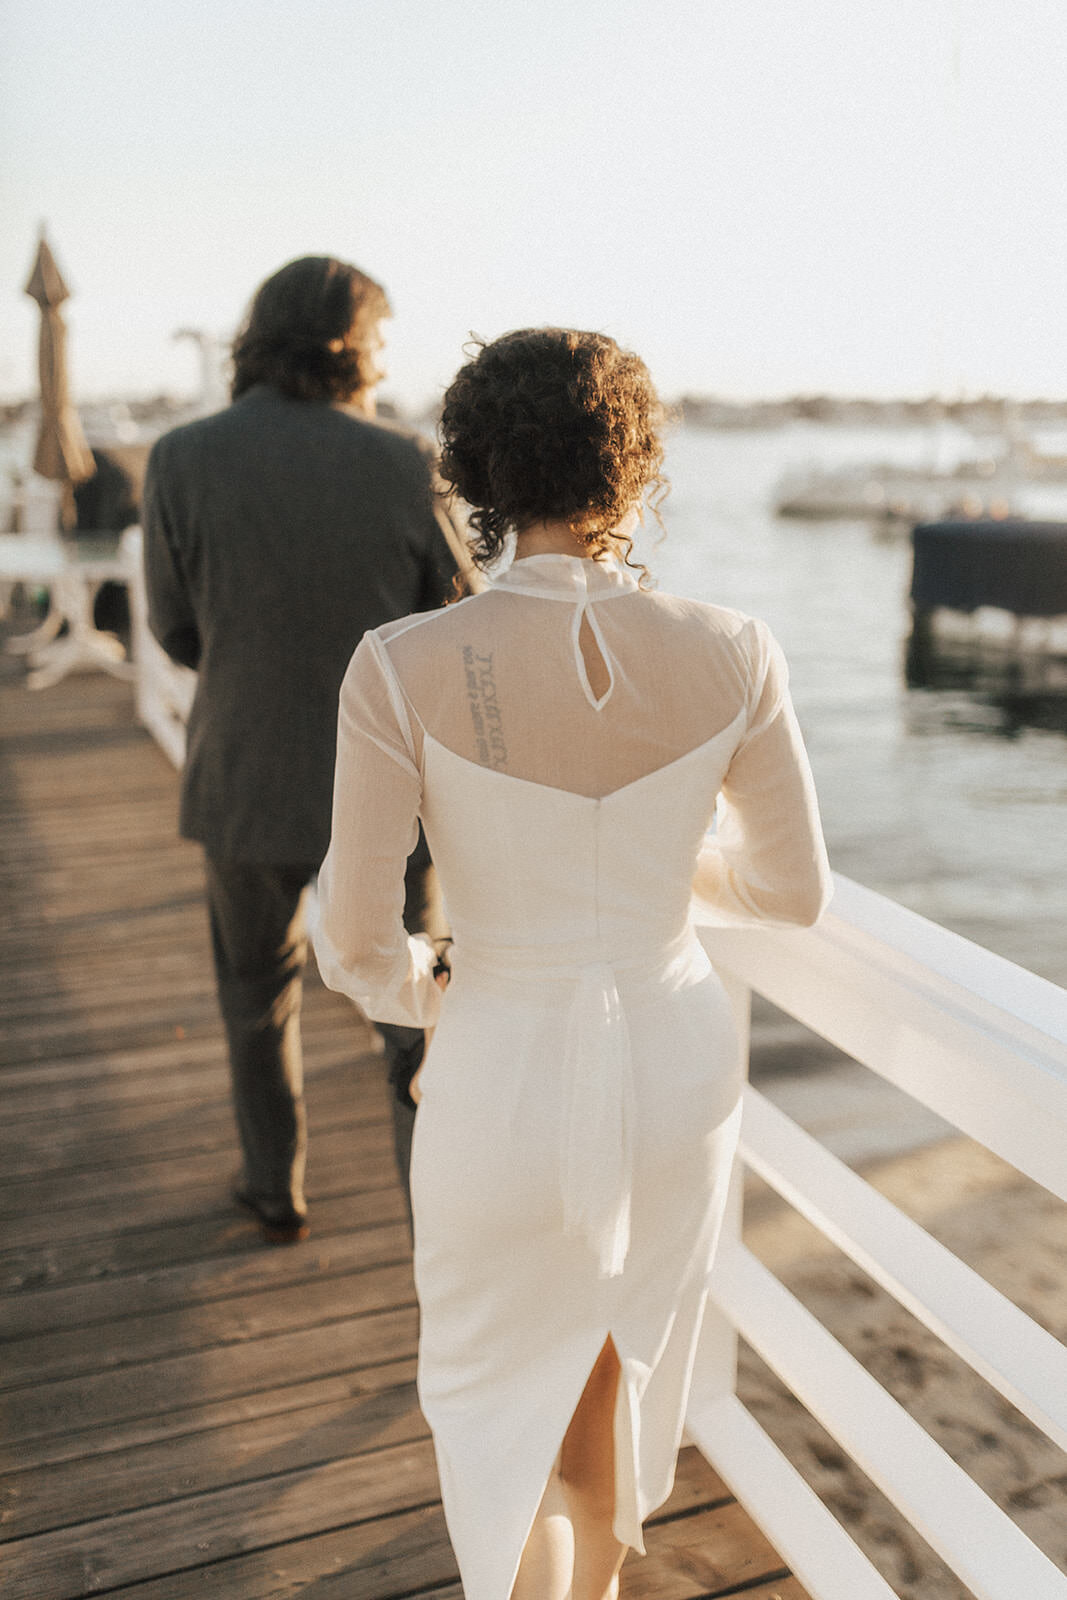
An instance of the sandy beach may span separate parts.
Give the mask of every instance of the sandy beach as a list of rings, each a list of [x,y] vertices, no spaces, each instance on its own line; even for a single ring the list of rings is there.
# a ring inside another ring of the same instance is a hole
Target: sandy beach
[[[1067,1572],[1067,1456],[759,1180],[751,1179],[746,1199],[746,1243],[1054,1562]],[[1062,1266],[1067,1258],[1067,1207],[980,1146],[957,1135],[933,1137],[925,1113],[916,1111],[911,1134],[897,1117],[897,1152],[858,1158],[838,1150],[880,1191],[1058,1338],[1067,1340],[1067,1294]],[[970,1593],[751,1350],[742,1349],[739,1393],[754,1413],[904,1600],[966,1600]],[[883,1087],[874,1081],[861,1090],[849,1068],[829,1065],[806,1078],[760,1084],[776,1101],[805,1099],[832,1121],[832,1106],[851,1096],[852,1118],[841,1117],[826,1143],[862,1147],[863,1126],[876,1144]],[[864,1098],[871,1116],[860,1114]]]

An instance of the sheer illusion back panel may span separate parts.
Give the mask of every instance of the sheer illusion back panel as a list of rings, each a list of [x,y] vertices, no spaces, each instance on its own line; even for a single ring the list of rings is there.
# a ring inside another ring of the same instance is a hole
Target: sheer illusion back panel
[[[385,652],[410,710],[413,739],[423,730],[458,756],[512,776],[598,799],[685,755],[737,721],[739,741],[756,678],[767,678],[766,652],[753,626],[735,614],[641,591],[614,592],[583,607],[494,590],[442,612],[380,630]]]
[[[520,561],[494,588],[441,611],[400,620],[365,636],[350,664],[340,695],[332,842],[319,876],[321,920],[315,943],[325,981],[349,994],[378,1020],[424,1027],[435,1022],[441,998],[432,978],[433,952],[402,933],[403,863],[415,842],[424,797],[424,737],[473,767],[596,802],[624,793],[661,771],[664,785],[649,801],[648,860],[660,856],[655,807],[675,804],[669,780],[675,763],[705,750],[712,756],[697,795],[709,823],[717,805],[719,829],[695,845],[693,888],[721,921],[809,922],[818,915],[830,885],[811,775],[787,689],[785,662],[766,625],[723,608],[638,590],[630,575],[577,558],[536,557]],[[484,820],[477,810],[455,824],[476,837]],[[696,771],[672,775],[691,784]]]

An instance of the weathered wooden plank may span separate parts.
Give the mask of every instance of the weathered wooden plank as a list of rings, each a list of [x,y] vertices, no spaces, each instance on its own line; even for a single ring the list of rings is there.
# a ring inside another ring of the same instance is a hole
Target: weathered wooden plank
[[[173,970],[173,963],[159,971],[150,963],[142,963],[139,967],[108,976],[95,976],[91,982],[76,986],[58,978],[52,986],[20,984],[19,991],[0,1001],[0,1028],[14,1028],[40,1020],[41,1012],[47,1009],[51,1021],[78,1022],[83,1031],[91,1031],[96,1017],[105,1019],[117,1008],[125,1008],[133,998],[147,1010],[160,1011],[216,999],[206,964],[198,970],[179,974]]]
[[[0,1015],[16,1018],[29,1012],[34,1005],[53,1002],[111,1004],[148,983],[160,990],[168,983],[176,996],[210,987],[211,975],[205,952],[189,936],[180,941],[160,942],[152,948],[141,946],[118,970],[110,952],[104,952],[93,960],[86,958],[62,971],[51,958],[33,964],[20,963],[18,987],[5,990],[0,999]]]
[[[140,1583],[123,1590],[123,1600],[193,1600],[208,1593],[215,1600],[297,1600],[421,1600],[464,1600],[459,1584],[449,1582],[457,1571],[440,1506],[434,1503],[381,1520],[360,1521],[339,1530],[276,1547],[256,1550],[218,1563],[209,1570],[193,1569]]]
[[[6,785],[22,815],[0,804],[0,847],[4,852],[4,870],[16,878],[30,865],[65,866],[68,851],[72,865],[89,861],[88,847],[99,839],[102,849],[122,860],[141,836],[147,841],[146,856],[166,852],[171,859],[196,864],[201,858],[198,846],[178,837],[175,809],[139,784],[135,772],[128,770],[111,772],[100,794],[89,790],[78,796],[61,797],[47,793],[47,783],[66,781],[60,766],[38,786],[30,783],[5,760]]]
[[[114,1118],[116,1125],[111,1131],[97,1131],[99,1124],[89,1112],[85,1129],[62,1116],[25,1118],[18,1122],[18,1146],[5,1166],[4,1182],[13,1182],[28,1175],[105,1169],[139,1151],[151,1140],[159,1158],[205,1153],[234,1146],[234,1121],[224,1084],[211,1083],[211,1094],[198,1103],[186,1097],[163,1104],[153,1100],[128,1102],[125,1116]],[[313,1136],[340,1128],[353,1129],[387,1121],[388,1107],[383,1091],[373,1084],[358,1085],[339,1081],[312,1091],[307,1109]]]
[[[102,794],[114,799],[127,791],[116,779],[128,770],[144,786],[159,791],[170,775],[160,761],[160,753],[153,749],[150,736],[133,721],[124,727],[117,724],[104,729],[88,727],[39,736],[5,739],[5,754],[17,781],[23,803],[30,799],[44,801],[52,810],[80,803],[91,791],[89,780],[98,779]],[[61,770],[67,782],[59,786],[52,781],[57,770]]]
[[[173,921],[164,937],[155,930],[146,930],[145,937],[118,962],[113,948],[99,946],[79,952],[77,962],[57,963],[53,931],[38,929],[29,948],[24,948],[22,958],[9,964],[19,972],[18,990],[5,992],[1,1002],[14,1016],[16,1006],[26,1007],[32,1000],[75,996],[92,1000],[121,994],[147,980],[191,985],[211,981],[210,951],[206,940],[206,912],[202,906],[186,913],[184,922]],[[121,908],[115,908],[114,916],[121,916]]]
[[[167,894],[167,874],[160,875],[160,895],[152,909],[142,909],[136,920],[137,940],[130,939],[130,924],[123,918],[121,905],[103,908],[108,914],[96,921],[91,938],[82,923],[42,922],[28,941],[6,937],[6,928],[0,931],[0,969],[20,969],[24,960],[32,972],[45,971],[63,965],[71,980],[78,982],[83,964],[88,968],[114,961],[116,949],[122,948],[124,958],[155,957],[181,945],[189,952],[208,950],[205,905],[202,887],[181,896]],[[27,891],[32,895],[34,886],[31,880]]]
[[[272,1476],[280,1470],[292,1470],[426,1438],[429,1433],[411,1382],[372,1393],[304,1406],[161,1439],[139,1446],[121,1447],[0,1476],[0,1539],[12,1539],[148,1506],[161,1504]]]
[[[109,915],[66,921],[54,920],[38,927],[29,940],[23,934],[15,935],[0,927],[0,962],[5,970],[16,968],[23,955],[31,955],[35,961],[51,958],[59,962],[92,956],[101,957],[106,950],[125,950],[131,944],[131,922],[123,917],[119,908],[113,908]],[[191,919],[198,910],[203,915],[203,892],[201,886],[192,886],[182,895],[161,893],[154,905],[139,909],[135,924],[138,937],[148,941],[163,942],[170,937],[193,937]]]
[[[0,867],[7,881],[16,886],[41,887],[93,870],[131,876],[138,860],[151,860],[153,883],[172,889],[171,878],[174,871],[193,880],[202,869],[202,857],[198,847],[176,837],[173,820],[159,812],[139,820],[126,803],[115,806],[92,827],[90,812],[72,809],[64,826],[55,828],[46,812],[32,829],[16,827],[0,818],[0,848],[6,855]],[[43,926],[55,915],[62,917],[65,908],[46,899],[38,901]],[[114,892],[104,897],[104,905],[116,905],[120,897]]]
[[[130,874],[122,886],[123,894],[120,903],[112,874],[102,871],[92,875],[79,875],[78,881],[53,881],[41,887],[42,892],[49,893],[56,908],[47,919],[47,926],[61,929],[76,926],[94,927],[112,920],[119,904],[124,905],[131,916],[152,915],[162,905],[173,903],[172,897],[178,896],[192,904],[200,900],[202,895],[199,863],[167,864],[168,899],[161,899],[156,873]],[[37,935],[41,930],[40,907],[31,907],[24,918],[12,916],[11,923],[17,936],[21,931]]]
[[[154,1046],[125,1051],[106,1048],[94,1055],[79,1054],[70,1057],[56,1056],[44,1062],[0,1068],[0,1092],[6,1098],[29,1090],[72,1084],[80,1091],[96,1088],[100,1090],[102,1103],[111,1092],[109,1080],[137,1074],[149,1081],[164,1082],[179,1053],[174,1038]],[[217,1063],[220,1058],[220,1036],[209,1039],[182,1040],[180,1053],[182,1061],[190,1065],[205,1062]]]
[[[254,1341],[268,1336],[415,1304],[410,1262],[395,1263],[343,1273],[325,1272],[301,1282],[269,1285],[257,1291],[246,1289],[234,1296],[94,1324],[91,1330],[77,1327],[8,1340],[0,1346],[0,1390],[17,1390],[28,1384],[137,1367],[148,1361]]]
[[[268,1479],[193,1496],[11,1542],[4,1550],[5,1600],[39,1600],[44,1592],[54,1600],[75,1600],[89,1587],[104,1589],[130,1584],[158,1573],[211,1564],[249,1550],[282,1543],[438,1500],[435,1463],[429,1440],[419,1440],[317,1466],[274,1474]]]
[[[119,1232],[106,1229],[95,1235],[78,1235],[66,1240],[48,1239],[34,1248],[22,1243],[0,1254],[0,1288],[7,1292],[55,1284],[94,1282],[133,1272],[158,1269],[190,1261],[214,1262],[225,1258],[264,1254],[264,1247],[254,1221],[238,1211],[221,1191],[212,1194],[201,1213]],[[328,1197],[312,1189],[311,1200],[312,1241],[298,1249],[311,1248],[319,1235],[331,1235],[342,1229],[352,1231],[406,1219],[404,1199],[395,1179],[379,1189],[351,1190]],[[296,1257],[296,1248],[285,1255]]]
[[[46,920],[65,920],[78,911],[83,903],[106,908],[130,901],[133,907],[158,904],[160,898],[159,884],[166,881],[168,898],[188,887],[202,887],[203,867],[200,853],[186,844],[172,843],[152,851],[152,872],[145,872],[146,851],[127,850],[121,854],[90,853],[80,858],[70,857],[60,850],[58,863],[48,851],[49,863],[34,874],[35,885],[41,893],[41,909]]]
[[[116,814],[128,805],[150,802],[166,807],[166,800],[157,780],[137,766],[143,752],[136,747],[116,748],[114,752],[101,752],[96,763],[85,749],[30,751],[10,761],[5,743],[8,803],[0,810],[0,814],[12,818],[19,809],[28,821],[27,832],[36,839],[69,833],[84,809],[108,807]],[[171,838],[176,848],[188,843],[177,838],[177,796],[168,808],[175,825]],[[69,782],[69,792],[63,787]]]
[[[794,1576],[790,1575],[785,1577],[773,1578],[766,1582],[744,1590],[737,1600],[811,1600],[811,1596]],[[661,1600],[658,1595],[655,1600]]]
[[[289,1383],[279,1380],[271,1387],[200,1403],[183,1405],[143,1417],[105,1418],[97,1425],[0,1444],[0,1472],[14,1474],[69,1462],[81,1462],[81,1472],[89,1472],[102,1457],[127,1453],[161,1441],[169,1446],[188,1436],[319,1405],[337,1403],[414,1383],[416,1362],[414,1354],[319,1378]],[[76,1505],[70,1513],[77,1516]]]
[[[133,1600],[190,1600],[209,1575],[227,1600],[258,1600],[268,1592],[273,1600],[293,1600],[313,1592],[315,1600],[389,1600],[426,1595],[438,1600],[462,1600],[461,1588],[447,1579],[456,1572],[440,1508],[429,1505],[380,1521],[372,1519],[278,1547],[248,1551],[219,1561],[204,1573],[189,1569],[136,1584],[123,1592]],[[752,1583],[748,1576],[752,1563],[738,1558],[741,1541],[753,1526],[738,1507],[729,1507],[719,1517],[693,1518],[688,1537],[715,1545],[727,1535],[735,1562],[716,1562],[713,1552],[693,1549],[693,1564],[705,1572],[718,1566],[730,1576],[709,1591],[699,1571],[690,1574],[679,1568],[670,1551],[661,1550],[661,1528],[650,1529],[647,1558],[630,1557],[623,1571],[624,1600],[709,1600],[743,1593],[746,1600],[809,1600],[804,1589],[778,1566],[768,1570],[775,1575]]]
[[[95,1454],[89,1472],[85,1456],[76,1456],[0,1476],[0,1539],[9,1539],[244,1482],[287,1469],[309,1466],[370,1450],[426,1437],[428,1430],[411,1383],[372,1393],[293,1408]],[[680,1453],[675,1486],[667,1505],[649,1524],[732,1499],[727,1488],[694,1448]]]
[[[694,1511],[731,1502],[734,1497],[724,1482],[695,1447],[689,1446],[679,1450],[674,1486],[668,1501],[647,1520],[646,1529],[650,1529],[660,1522],[688,1514]]]
[[[177,1038],[172,1031],[166,1038],[134,1049],[99,1049],[101,1041],[87,1041],[85,1051],[34,1062],[25,1061],[0,1069],[0,1089],[7,1118],[10,1108],[18,1108],[25,1114],[49,1114],[66,1105],[77,1112],[110,1106],[117,1096],[132,1101],[162,1097],[193,1068],[211,1068],[225,1082],[225,1047],[220,1027],[198,1036]],[[319,1075],[344,1067],[355,1077],[381,1075],[381,1049],[375,1033],[358,1016],[341,1013],[330,1016],[312,1013],[304,1033],[305,1076],[310,1084]],[[190,1099],[200,1096],[202,1083],[190,1076]]]
[[[417,1324],[415,1309],[404,1307],[227,1346],[218,1347],[83,1378],[63,1379],[9,1392],[4,1403],[4,1437],[10,1443],[72,1429],[98,1428],[112,1421],[152,1415],[172,1408],[176,1392],[192,1404],[255,1391],[278,1381],[297,1382],[403,1359],[413,1354]]]
[[[624,1568],[624,1593],[627,1600],[705,1600],[725,1594],[735,1595],[742,1589],[747,1600],[762,1587],[768,1599],[789,1576],[776,1552],[738,1503],[730,1503],[674,1519],[661,1521],[648,1529],[646,1559],[631,1555]],[[795,1586],[790,1600],[807,1600],[803,1590]]]
[[[33,884],[38,874],[51,872],[76,873],[92,867],[114,866],[116,870],[130,871],[137,860],[151,860],[156,883],[168,882],[169,874],[159,869],[176,865],[192,873],[203,864],[199,847],[177,837],[172,812],[154,805],[150,809],[130,795],[102,812],[84,804],[59,818],[43,809],[47,802],[37,802],[38,814],[31,827],[0,815],[0,869],[12,884]],[[44,904],[40,907],[44,916],[63,909]],[[117,897],[113,893],[106,903],[114,904]]]
[[[245,1294],[259,1294],[320,1279],[408,1262],[411,1245],[407,1228],[397,1221],[384,1226],[325,1235],[319,1230],[307,1244],[296,1250],[260,1249],[253,1254],[208,1261],[198,1260],[112,1279],[56,1288],[32,1289],[0,1298],[0,1336],[7,1341],[68,1330],[84,1330],[89,1325],[226,1300]]]
[[[52,1056],[42,1057],[31,1026],[22,1030],[23,1050],[16,1052],[12,1036],[15,1028],[5,1029],[4,1054],[8,1059],[0,1065],[7,1073],[47,1062],[75,1061],[90,1052],[111,1058],[182,1043],[188,1047],[191,1041],[188,1032],[177,1032],[178,1028],[188,1029],[190,1019],[185,997],[172,1005],[157,1002],[151,1020],[152,1038],[127,1040],[122,1037],[130,1008],[140,1003],[133,985],[124,998],[99,1009],[96,1017],[89,1009],[71,1007],[69,1016],[57,1018],[60,1026],[52,1028],[58,1036]],[[321,1035],[341,1039],[371,1040],[375,1037],[354,1009],[339,999],[335,1006],[309,1004],[307,1038],[312,1042]],[[205,989],[196,1001],[208,1026],[200,1031],[221,1041],[221,1025],[213,993]],[[70,1035],[71,1048],[64,1048],[63,1035]],[[182,1050],[174,1049],[175,1059],[181,1060]]]
[[[25,784],[33,782],[33,770],[44,752],[27,751],[13,758],[6,735],[3,744],[4,762],[10,776],[9,793],[14,797],[15,805],[0,805],[0,847],[12,839],[24,837],[31,841],[64,841],[76,853],[86,838],[102,838],[119,849],[127,840],[158,831],[168,844],[189,848],[189,842],[178,838],[176,826],[175,792],[165,790],[131,761],[124,762],[127,785],[120,793],[114,788],[99,800],[83,793],[73,807],[59,795],[40,800],[33,811],[26,804]],[[116,833],[111,823],[118,812],[129,824],[128,830]],[[57,752],[52,751],[53,771],[61,770],[57,763]],[[18,867],[17,857],[10,865]],[[69,746],[69,739],[59,741]]]
[[[28,1226],[47,1222],[70,1208],[121,1206],[136,1220],[138,1203],[143,1199],[151,1203],[168,1194],[184,1194],[217,1182],[220,1171],[216,1152],[155,1159],[131,1155],[126,1165],[101,1172],[70,1171],[0,1186],[0,1219],[23,1219]],[[354,1167],[385,1182],[392,1173],[385,1160],[392,1161],[392,1135],[382,1122],[362,1126],[326,1130],[317,1138],[314,1156],[317,1179],[339,1168]]]
[[[161,1159],[216,1150],[232,1144],[234,1127],[226,1074],[218,1067],[198,1094],[160,1100],[151,1095],[110,1106],[97,1100],[81,1112],[68,1104],[66,1110],[45,1101],[33,1116],[19,1118],[17,1140],[4,1161],[2,1182],[12,1182],[34,1175],[101,1168],[151,1152],[152,1158]],[[389,1114],[388,1090],[379,1059],[369,1058],[373,1071],[356,1074],[350,1061],[342,1060],[328,1076],[316,1073],[307,1084],[306,1097],[310,1125],[317,1136],[332,1130],[386,1122]]]
[[[221,1039],[220,1024],[215,996],[205,989],[201,995],[173,1005],[168,1002],[130,1013],[140,1003],[132,989],[123,1005],[117,1004],[91,1016],[79,1011],[68,1017],[52,1017],[35,1027],[31,1021],[6,1026],[0,1040],[0,1068],[15,1069],[24,1064],[31,1066],[51,1060],[107,1053],[131,1053],[176,1042],[189,1043],[195,1038]],[[339,1001],[336,1010],[309,1017],[308,1038],[313,1040],[321,1028],[341,1035],[351,1019],[358,1031],[365,1026],[350,1007]]]
[[[54,1106],[45,1097],[32,1113],[19,1117],[17,1135],[3,1161],[3,1182],[10,1182],[32,1174],[105,1166],[145,1147],[148,1139],[159,1156],[213,1149],[224,1143],[233,1126],[227,1087],[222,1071],[216,1070],[207,1080],[202,1098],[184,1097],[163,1102],[148,1098],[113,1106],[103,1102],[72,1116],[73,1107]],[[319,1110],[332,1116],[335,1099],[325,1100]]]
[[[142,1045],[149,1046],[175,1036],[175,1028],[180,1027],[185,1035],[195,1032],[215,1036],[218,1030],[218,1014],[214,999],[206,996],[185,1006],[151,1014],[116,1009],[106,1025],[88,1031],[81,1023],[48,1018],[35,1027],[32,1023],[9,1027],[0,1041],[0,1064],[9,1065],[21,1061],[42,1061],[54,1054],[73,1055],[80,1049],[95,1052],[106,1042],[114,1043],[117,1048],[130,1050]]]
[[[144,1096],[115,1105],[101,1099],[75,1115],[67,1093],[57,1096],[64,1104],[41,1100],[34,1115],[19,1117],[17,1137],[3,1161],[3,1182],[37,1173],[107,1166],[147,1147],[160,1157],[220,1149],[232,1144],[234,1125],[226,1073],[218,1066],[199,1092],[161,1101],[143,1084]],[[328,1075],[317,1071],[305,1087],[312,1138],[317,1131],[384,1121],[388,1114],[388,1094],[379,1058],[369,1058],[374,1072],[357,1075],[350,1060],[341,1060]],[[5,1123],[11,1126],[5,1101]]]
[[[687,1579],[684,1575],[663,1571],[656,1559],[659,1552],[651,1545],[647,1561],[633,1556],[623,1570],[622,1600],[721,1600],[780,1600],[812,1600],[809,1595],[792,1575],[771,1577],[754,1585],[746,1584],[740,1589],[734,1586],[708,1591],[700,1585],[699,1579]],[[436,1593],[433,1600],[444,1600]],[[785,1573],[785,1568],[778,1568],[779,1573]]]
[[[26,690],[22,665],[9,655],[5,662],[4,682],[0,688],[5,704],[5,725],[12,735],[22,730],[33,733],[43,727],[56,726],[64,731],[74,731],[83,726],[95,726],[98,721],[112,719],[129,727],[132,709],[131,688],[129,684],[104,673],[85,674],[77,679],[77,695],[69,693],[69,682],[41,691],[30,692]],[[5,636],[27,631],[37,622],[32,615],[5,623]]]
[[[85,970],[81,984],[70,983],[64,975],[57,974],[57,983],[50,990],[20,986],[20,992],[4,1001],[0,1021],[5,1029],[14,1029],[46,1014],[52,1024],[62,1021],[68,1028],[74,1020],[80,1023],[82,1031],[93,1032],[95,1018],[109,1022],[111,1013],[129,1006],[132,1000],[144,1006],[146,1012],[164,1012],[216,997],[206,960],[199,970],[180,976],[169,970],[156,971],[145,963],[138,969],[115,972],[109,963],[96,974]]]
[[[13,1600],[28,1600],[46,1574],[56,1600],[74,1600],[89,1573],[96,1589],[132,1583],[157,1572],[188,1570],[190,1550],[196,1550],[199,1566],[227,1561],[226,1595],[252,1593],[241,1587],[241,1564],[232,1560],[260,1548],[339,1529],[348,1535],[343,1563],[346,1577],[357,1585],[348,1593],[382,1596],[404,1571],[408,1585],[435,1583],[450,1569],[441,1566],[443,1519],[435,1514],[429,1548],[405,1526],[402,1546],[397,1544],[395,1526],[377,1528],[374,1544],[351,1535],[392,1511],[436,1509],[436,1479],[430,1444],[423,1438],[305,1467],[274,1472],[269,1483],[239,1484],[205,1493],[190,1491],[165,1503],[14,1541],[8,1548],[8,1582]],[[650,1531],[648,1561],[637,1563],[648,1577],[669,1581],[670,1586],[643,1589],[660,1600],[686,1600],[709,1591],[696,1586],[712,1570],[725,1577],[719,1589],[749,1580],[764,1551],[744,1538],[751,1526],[739,1508],[731,1504],[684,1518],[684,1524],[662,1523]],[[693,1571],[688,1576],[678,1557],[680,1547]],[[678,1526],[684,1527],[683,1545],[671,1537]],[[716,1546],[713,1556],[700,1548],[706,1539]],[[370,1590],[370,1581],[387,1587]]]
[[[215,1181],[195,1187],[148,1191],[131,1199],[115,1198],[20,1217],[14,1230],[23,1248],[47,1249],[77,1240],[91,1241],[105,1235],[194,1221],[203,1228],[205,1241],[220,1224],[232,1224],[235,1220],[229,1194],[230,1183],[237,1164],[220,1157],[216,1163]],[[387,1151],[384,1145],[357,1162],[347,1157],[327,1166],[313,1150],[308,1190],[311,1201],[389,1188],[396,1180],[393,1152]]]
[[[206,1030],[200,1035],[182,1039],[181,1061],[203,1062],[187,1068],[166,1059],[175,1055],[172,1038],[164,1048],[164,1057],[157,1070],[140,1073],[117,1074],[110,1080],[72,1076],[42,1087],[29,1080],[23,1087],[16,1083],[1,1090],[6,1121],[22,1118],[33,1121],[45,1115],[55,1120],[66,1116],[79,1117],[83,1110],[114,1105],[118,1117],[125,1106],[174,1104],[178,1106],[216,1097],[227,1081],[224,1046],[214,1030]],[[38,1069],[37,1063],[24,1063],[6,1068],[9,1079],[24,1070],[27,1078]],[[85,1061],[99,1060],[95,1041],[86,1041]],[[158,1043],[144,1047],[144,1059],[156,1059],[159,1053]],[[77,1072],[78,1056],[68,1054],[65,1064],[72,1073]]]

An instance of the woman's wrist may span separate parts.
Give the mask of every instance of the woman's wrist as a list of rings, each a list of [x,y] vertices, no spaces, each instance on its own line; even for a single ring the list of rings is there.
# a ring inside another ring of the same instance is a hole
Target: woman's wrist
[[[449,954],[453,942],[450,936],[433,941],[437,957],[431,973],[441,988],[446,987],[451,975],[451,968]]]

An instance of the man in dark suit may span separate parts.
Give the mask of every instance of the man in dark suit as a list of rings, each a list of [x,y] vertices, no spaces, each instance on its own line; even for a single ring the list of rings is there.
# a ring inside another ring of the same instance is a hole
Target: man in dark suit
[[[306,958],[305,893],[329,843],[338,695],[347,664],[364,631],[406,613],[438,607],[450,593],[463,542],[434,490],[430,450],[417,436],[374,419],[382,320],[390,310],[382,288],[353,267],[327,257],[294,260],[260,286],[234,346],[233,402],[226,410],[163,435],[149,457],[143,512],[150,626],[170,657],[199,671],[182,782],[180,832],[203,843],[217,986],[228,1039],[234,1103],[245,1166],[234,1199],[255,1214],[271,1242],[297,1241],[308,1232],[303,1182],[306,1143],[299,1024],[302,973]],[[421,1032],[382,1027],[393,1082],[398,1159],[405,1170],[413,1115],[406,1087],[423,1053]],[[407,925],[418,932],[431,918],[431,868],[422,841],[408,870]]]

